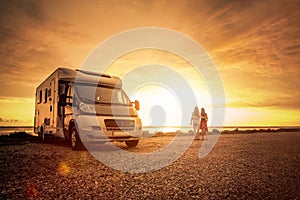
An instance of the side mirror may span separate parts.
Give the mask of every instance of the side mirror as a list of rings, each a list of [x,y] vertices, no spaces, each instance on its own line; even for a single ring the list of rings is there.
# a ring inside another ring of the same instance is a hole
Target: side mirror
[[[140,104],[138,100],[135,100],[134,104],[136,109],[136,110],[140,110]]]

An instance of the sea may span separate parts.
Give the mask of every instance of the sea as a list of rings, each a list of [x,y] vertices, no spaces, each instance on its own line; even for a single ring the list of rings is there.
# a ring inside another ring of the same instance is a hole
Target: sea
[[[295,129],[295,128],[299,129],[300,127],[300,126],[222,126],[224,127],[218,126],[209,126],[208,128],[209,132],[211,132],[215,129],[219,131],[220,132],[226,130],[230,131],[235,130],[237,129],[241,131],[248,130],[252,130],[269,129],[273,130],[280,129]],[[193,130],[192,126],[163,126],[165,127],[157,126],[144,126],[142,130],[149,133],[149,134],[153,133],[162,132],[166,133],[167,132],[173,132],[180,131],[183,133],[187,133],[191,130]],[[0,126],[0,135],[9,135],[18,132],[25,132],[32,135],[36,135],[34,132],[33,126]]]
[[[0,135],[8,135],[18,132],[25,132],[31,135],[35,135],[33,126],[0,126]]]
[[[219,132],[224,131],[230,131],[237,130],[238,128],[239,131],[252,130],[259,130],[264,129],[264,130],[268,129],[272,130],[285,129],[299,129],[300,127],[300,126],[208,126],[208,131],[211,132],[214,130],[218,130]],[[187,133],[191,130],[193,130],[193,127],[191,126],[166,126],[162,127],[156,126],[144,126],[143,129],[143,131],[148,131],[149,133],[164,132],[173,132],[180,131],[183,133]]]

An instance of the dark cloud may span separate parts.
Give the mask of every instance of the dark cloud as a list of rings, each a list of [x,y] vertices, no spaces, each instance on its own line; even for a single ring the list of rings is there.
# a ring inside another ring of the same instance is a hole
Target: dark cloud
[[[71,66],[72,61],[64,59],[65,54],[70,52],[63,52],[63,42],[69,43],[76,41],[77,43],[86,41],[84,37],[80,32],[73,29],[71,25],[63,21],[57,21],[50,16],[45,12],[43,2],[39,1],[24,1],[0,1],[0,10],[1,14],[0,27],[0,86],[1,96],[8,97],[33,97],[35,88],[47,74],[51,73],[58,65],[62,65]]]
[[[37,21],[41,21],[40,22],[45,20],[44,11],[40,1],[29,0],[23,1],[25,0],[12,0],[8,1],[1,1],[0,4],[0,10],[2,18],[1,22],[3,23],[12,22],[10,21],[21,22],[30,19]],[[14,24],[17,25],[19,24]]]

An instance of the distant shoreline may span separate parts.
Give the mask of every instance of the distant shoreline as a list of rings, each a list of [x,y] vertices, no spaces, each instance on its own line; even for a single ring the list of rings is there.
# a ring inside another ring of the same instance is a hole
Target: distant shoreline
[[[221,128],[226,129],[233,128],[233,129],[237,128],[242,129],[249,128],[253,129],[254,127],[254,129],[259,128],[300,128],[300,125],[298,126],[289,125],[285,126],[274,126],[276,125],[270,126],[249,126],[243,125],[241,126],[208,126],[209,130],[210,129],[218,128],[223,129]],[[192,126],[163,126],[165,128],[192,128]],[[143,128],[162,128],[162,126],[147,126],[143,126]]]
[[[34,128],[34,126],[0,126],[0,130],[2,128]]]
[[[274,126],[276,125],[270,126],[247,126],[241,125],[243,126],[208,126],[209,129],[219,128],[220,129],[237,129],[235,128],[242,129],[257,129],[257,128],[261,129],[272,128],[270,129],[277,128],[283,129],[290,128],[295,128],[300,129],[300,125],[298,126],[289,125],[285,126]],[[192,128],[192,126],[143,126],[143,128],[178,128]],[[23,125],[25,126],[0,126],[0,129],[7,128],[34,128],[34,126],[28,126]]]
[[[220,133],[223,134],[235,134],[252,133],[265,133],[282,132],[300,132],[300,128],[298,127],[292,127],[288,128],[286,127],[284,128],[270,128],[262,129],[264,128],[256,129],[252,129],[240,130],[237,128],[234,130],[224,130]]]
[[[27,131],[25,131],[19,130],[21,131],[17,131],[11,132],[7,134],[0,134],[0,146],[5,145],[20,145],[28,143],[35,143],[39,141],[39,137],[35,134],[31,132]],[[288,129],[284,128],[286,129],[257,129],[239,130],[237,129],[229,131],[228,130],[222,131],[221,132],[216,129],[214,129],[207,134],[209,135],[233,135],[254,134],[260,134],[260,133],[274,135],[278,133],[292,133],[290,132],[300,133],[300,128],[292,128]],[[178,136],[183,137],[194,135],[194,133],[192,132],[183,132],[179,131],[173,132],[160,132],[150,133],[146,131],[142,135],[141,139],[157,137],[174,137],[178,135]]]
[[[236,127],[223,127],[223,129],[227,129],[228,130],[223,130],[221,131],[216,128],[209,127],[209,132],[208,134],[214,135],[215,134],[241,134],[262,133],[266,133],[287,132],[300,132],[300,128],[299,126],[281,127],[282,128],[273,126],[272,128],[270,127],[253,127],[253,129],[248,129],[244,127],[234,128]],[[23,138],[18,136],[22,136],[29,135],[32,137],[36,137],[37,136],[33,131],[33,127],[31,126],[27,126],[9,127],[5,126],[7,127],[0,127],[0,139],[10,137]],[[179,129],[175,131],[161,131],[149,132],[148,130],[144,130],[143,136],[166,136],[175,135],[179,133],[180,135],[193,134],[193,132],[190,128],[191,127],[177,127],[182,129],[185,128],[189,128],[185,130],[187,131],[183,131]]]
[[[208,126],[209,133],[210,132],[220,132],[224,134],[233,133],[241,133],[262,132],[278,132],[283,131],[281,132],[292,131],[300,131],[300,126]],[[192,126],[143,126],[143,131],[145,131],[150,133],[165,132],[163,133],[170,132],[175,132],[180,131],[184,133],[187,133],[193,130]],[[34,126],[0,126],[0,135],[5,135],[14,133],[19,132],[24,132],[33,133],[34,131]]]

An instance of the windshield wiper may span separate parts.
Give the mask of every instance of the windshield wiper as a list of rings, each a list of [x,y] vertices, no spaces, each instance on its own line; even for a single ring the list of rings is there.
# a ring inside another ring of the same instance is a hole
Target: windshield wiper
[[[118,105],[125,106],[129,106],[129,104],[122,103],[112,102],[107,102],[95,101],[95,104],[112,105]]]
[[[95,101],[95,104],[100,104],[111,105],[111,103],[109,102],[107,102]]]
[[[95,101],[87,98],[80,98],[83,102],[93,104],[95,103]]]

